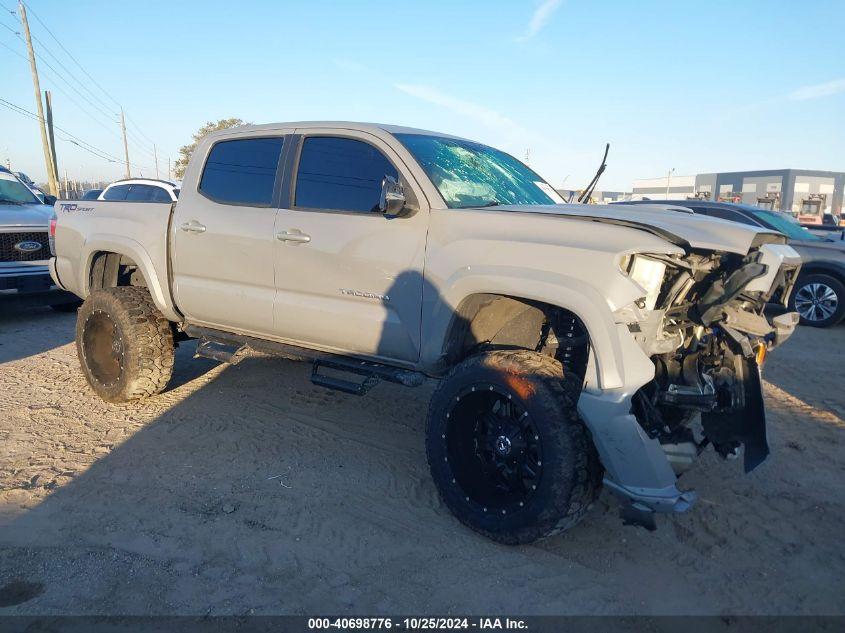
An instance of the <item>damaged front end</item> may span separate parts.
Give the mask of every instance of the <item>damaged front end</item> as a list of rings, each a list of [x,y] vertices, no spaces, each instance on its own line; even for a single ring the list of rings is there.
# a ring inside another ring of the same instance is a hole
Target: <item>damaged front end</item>
[[[725,252],[689,252],[684,255],[631,255],[622,261],[623,270],[650,292],[622,314],[637,344],[655,364],[655,378],[638,390],[632,398],[632,412],[647,436],[658,441],[676,474],[682,473],[709,444],[725,459],[743,456],[746,473],[762,463],[769,453],[760,372],[768,351],[788,339],[798,322],[798,315],[787,311],[787,300],[800,268],[800,258],[779,236],[761,233],[746,256]],[[658,266],[650,275],[641,272],[649,266]]]

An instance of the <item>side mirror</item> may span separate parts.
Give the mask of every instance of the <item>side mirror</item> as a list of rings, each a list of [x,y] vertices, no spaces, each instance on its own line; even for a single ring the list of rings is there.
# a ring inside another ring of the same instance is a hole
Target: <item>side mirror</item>
[[[44,202],[43,204],[51,206],[54,206],[57,201],[57,197],[52,195],[46,194],[44,197]]]
[[[382,187],[379,205],[380,210],[385,217],[395,218],[401,216],[405,206],[406,200],[403,186],[398,183],[396,179],[386,174],[382,182]]]

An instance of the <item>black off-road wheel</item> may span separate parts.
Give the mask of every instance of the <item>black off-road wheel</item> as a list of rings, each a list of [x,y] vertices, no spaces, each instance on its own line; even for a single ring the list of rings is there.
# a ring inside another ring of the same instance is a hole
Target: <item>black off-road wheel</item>
[[[165,388],[172,374],[174,359],[174,342],[170,324],[155,306],[146,288],[134,287],[120,287],[100,290],[91,293],[78,311],[76,331],[76,346],[82,369],[90,385],[99,396],[108,402],[121,402],[140,399],[157,394]]]
[[[471,357],[458,365],[444,378],[432,398],[426,427],[426,449],[432,476],[444,503],[461,522],[495,541],[507,544],[524,544],[569,529],[581,520],[599,494],[603,471],[589,432],[578,416],[576,408],[582,382],[575,376],[565,375],[561,364],[552,358],[531,351],[508,350],[490,352]]]

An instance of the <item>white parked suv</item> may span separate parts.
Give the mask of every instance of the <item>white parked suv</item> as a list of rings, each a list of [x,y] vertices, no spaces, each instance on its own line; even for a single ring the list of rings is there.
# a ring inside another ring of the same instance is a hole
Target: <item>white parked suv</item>
[[[654,513],[687,511],[696,493],[678,488],[677,476],[709,445],[725,458],[742,455],[748,472],[768,456],[760,370],[767,353],[791,334],[799,318],[784,305],[800,267],[800,258],[780,233],[688,213],[645,207],[563,204],[549,183],[509,154],[463,138],[397,126],[340,122],[305,122],[241,127],[215,133],[200,141],[188,166],[178,203],[83,202],[57,205],[56,257],[50,263],[56,283],[86,299],[77,318],[76,343],[82,370],[94,391],[109,402],[149,397],[163,390],[171,377],[176,341],[197,338],[197,354],[235,363],[249,348],[312,359],[314,384],[361,395],[381,379],[413,387],[428,377],[440,380],[426,419],[426,450],[433,479],[445,503],[461,521],[497,541],[520,544],[569,528],[584,516],[603,484],[620,497],[627,521],[652,526]]]
[[[113,182],[100,193],[97,200],[110,201],[153,202],[174,202],[178,199],[179,189],[177,184],[169,181],[153,179],[139,178],[121,180]]]

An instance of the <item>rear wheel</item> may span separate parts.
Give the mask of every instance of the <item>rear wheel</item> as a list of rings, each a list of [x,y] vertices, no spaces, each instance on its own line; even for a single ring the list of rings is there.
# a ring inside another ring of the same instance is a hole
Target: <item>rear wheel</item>
[[[790,302],[794,310],[798,312],[801,324],[824,328],[835,325],[841,321],[845,315],[845,286],[837,279],[831,276],[823,274],[809,274],[798,278]]]
[[[110,402],[119,402],[143,398],[162,392],[171,377],[174,359],[174,343],[170,324],[154,305],[147,289],[136,287],[119,287],[95,291],[84,302],[77,315],[76,340],[78,356],[84,373],[90,385],[99,396]]]
[[[455,367],[443,381],[432,398],[427,424],[427,455],[433,478],[444,502],[463,523],[494,540],[509,544],[527,543],[572,527],[583,517],[600,490],[601,467],[589,434],[575,411],[581,383],[575,376],[564,375],[561,364],[547,356],[524,350],[491,352],[472,357]]]

